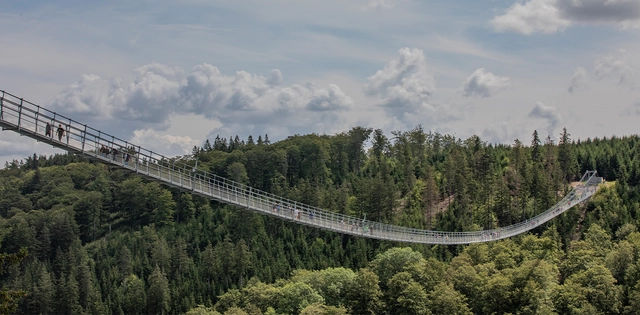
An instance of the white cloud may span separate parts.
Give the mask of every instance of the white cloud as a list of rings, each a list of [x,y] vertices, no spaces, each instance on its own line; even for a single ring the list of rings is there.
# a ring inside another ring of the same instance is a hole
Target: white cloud
[[[120,77],[107,80],[95,75],[86,75],[59,94],[50,105],[54,109],[80,120],[86,120],[105,131],[110,132],[126,133],[138,129],[166,130],[170,125],[170,116],[176,114],[195,114],[219,121],[226,125],[267,125],[284,121],[293,126],[306,120],[299,117],[315,112],[324,112],[328,114],[313,116],[331,118],[331,112],[340,112],[348,109],[355,103],[335,83],[324,87],[311,83],[282,86],[282,73],[276,69],[271,71],[267,77],[239,71],[232,75],[225,75],[216,67],[209,64],[201,64],[185,75],[182,69],[159,64],[149,64],[134,70],[134,81],[127,83]]]
[[[166,156],[173,156],[191,154],[193,146],[201,146],[202,141],[191,138],[187,136],[181,136],[163,135],[152,129],[144,129],[142,130],[136,130],[132,133],[135,135],[131,138],[131,143],[142,144],[144,148],[153,152],[159,152]]]
[[[461,114],[446,104],[441,104],[431,99],[435,89],[434,79],[428,70],[423,50],[418,49],[403,48],[399,50],[400,57],[386,64],[383,70],[379,70],[373,75],[368,77],[368,83],[364,86],[364,90],[367,95],[378,99],[386,113],[409,126],[426,122],[433,124],[459,119]]]
[[[575,71],[573,76],[572,76],[570,85],[568,89],[569,93],[573,94],[575,91],[588,88],[587,87],[587,85],[588,75],[585,69],[581,67],[577,67]]]
[[[515,3],[509,8],[504,15],[497,16],[490,22],[497,31],[504,32],[515,32],[529,35],[536,32],[547,33],[553,33],[563,30],[572,23],[561,16],[562,14],[559,8],[558,9],[556,0],[531,0],[523,4]]]
[[[19,155],[23,157],[29,155],[33,153],[33,147],[35,144],[37,141],[25,138],[21,138],[20,141],[15,141],[18,136],[12,134],[10,137],[8,132],[0,133],[0,151],[4,155]]]
[[[335,84],[331,84],[326,88],[310,83],[287,86],[279,86],[282,79],[279,71],[273,72],[269,78],[240,71],[236,72],[235,76],[228,76],[221,73],[215,66],[204,64],[197,67],[188,75],[186,84],[182,87],[180,92],[181,98],[180,105],[183,111],[200,114],[212,119],[216,119],[227,125],[239,124],[266,125],[287,121],[287,125],[294,126],[303,120],[299,117],[315,112],[345,111],[353,105],[353,100],[348,96]]]
[[[182,83],[184,75],[181,69],[158,64],[151,64],[138,68],[134,72],[135,80],[126,84],[121,77],[104,79],[96,75],[83,75],[82,79],[72,84],[60,93],[50,104],[51,109],[61,111],[78,119],[88,119],[91,123],[109,122],[114,127],[132,130],[131,122],[134,121],[140,125],[166,128],[166,120],[179,98],[179,89]]]
[[[509,129],[511,127],[505,122],[501,122],[503,123],[488,125],[482,132],[482,139],[490,143],[508,143],[512,141],[511,137],[511,133]]]
[[[509,85],[509,78],[497,76],[483,68],[480,68],[467,78],[462,87],[462,94],[467,97],[473,96],[490,97],[503,90]]]
[[[352,99],[343,93],[338,86],[334,84],[330,84],[327,89],[316,87],[313,91],[313,95],[310,96],[306,106],[307,109],[311,111],[328,111],[346,109],[353,105]]]
[[[528,115],[528,117],[533,118],[545,119],[547,123],[546,127],[548,134],[553,136],[554,132],[561,122],[562,118],[555,107],[546,105],[541,102],[537,102],[534,107]]]
[[[385,65],[384,69],[378,71],[373,75],[368,77],[369,84],[364,88],[368,94],[381,96],[386,99],[393,98],[416,97],[421,98],[430,97],[434,89],[434,81],[432,75],[428,73],[426,61],[423,51],[419,49],[406,47],[399,50],[400,58],[391,61]]]
[[[574,23],[616,23],[622,28],[632,28],[637,27],[640,20],[640,1],[634,0],[530,0],[522,4],[517,2],[508,8],[504,14],[494,17],[490,22],[497,31],[504,32],[515,32],[524,34],[541,33],[554,33],[565,29]]]
[[[620,50],[614,54],[607,55],[597,59],[594,63],[594,69],[596,77],[600,80],[607,78],[614,78],[619,86],[631,89],[635,89],[636,77],[640,69],[634,61],[625,50]]]
[[[63,150],[55,148],[49,145],[18,134],[10,131],[0,132],[0,168],[4,167],[5,162],[15,160],[13,159],[20,160],[28,156],[32,156],[35,152],[38,155],[51,155],[57,153],[63,153]]]

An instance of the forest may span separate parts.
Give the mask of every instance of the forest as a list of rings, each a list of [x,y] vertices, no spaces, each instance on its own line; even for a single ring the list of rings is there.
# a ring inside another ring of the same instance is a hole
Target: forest
[[[457,246],[406,244],[361,238],[315,229],[210,201],[71,154],[35,155],[5,164],[0,177],[0,314],[214,314],[218,315],[375,314],[640,314],[640,136],[573,139],[568,131],[542,139],[536,130],[530,138],[509,144],[490,144],[475,136],[465,139],[426,131],[420,126],[408,131],[394,131],[388,138],[383,131],[360,127],[335,135],[294,135],[272,144],[266,135],[240,141],[239,136],[209,140],[182,159],[199,168],[287,198],[340,213],[413,228],[449,231],[473,231],[509,225],[535,216],[559,201],[586,170],[596,170],[606,181],[590,200],[528,233],[502,241]]]

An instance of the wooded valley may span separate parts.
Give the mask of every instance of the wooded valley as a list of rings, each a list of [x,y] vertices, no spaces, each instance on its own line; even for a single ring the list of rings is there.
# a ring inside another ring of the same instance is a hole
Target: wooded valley
[[[0,291],[3,312],[25,314],[324,314],[640,314],[640,152],[640,136],[573,140],[566,129],[555,140],[533,133],[531,138],[508,145],[488,144],[476,136],[464,140],[423,130],[420,126],[408,132],[393,132],[389,139],[383,131],[357,127],[337,135],[296,135],[271,144],[267,135],[245,139],[219,137],[193,149],[193,155],[177,157],[212,173],[297,201],[352,216],[414,228],[448,231],[473,231],[509,225],[528,219],[556,204],[571,188],[571,183],[588,170],[596,170],[606,181],[592,199],[529,233],[506,240],[465,246],[411,245],[341,235],[283,221],[194,196],[73,155],[33,156],[7,164],[0,172]]]

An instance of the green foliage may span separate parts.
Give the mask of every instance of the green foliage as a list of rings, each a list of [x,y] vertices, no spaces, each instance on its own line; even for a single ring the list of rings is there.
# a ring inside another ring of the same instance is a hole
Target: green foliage
[[[192,309],[185,313],[185,315],[219,315],[221,314],[210,308],[203,305],[198,305],[198,306]]]
[[[347,310],[343,307],[328,306],[320,304],[312,304],[303,309],[300,313],[300,315],[348,315]]]
[[[572,288],[574,292],[584,298],[591,305],[600,312],[605,313],[615,313],[620,310],[621,302],[619,298],[621,293],[620,288],[616,286],[616,280],[604,266],[596,265],[586,270],[578,272],[568,278],[564,285]]]
[[[173,199],[172,194],[167,190],[163,189],[159,189],[151,193],[155,195],[155,197],[152,202],[153,209],[151,213],[152,217],[152,222],[159,226],[172,226],[173,224],[175,208],[176,208],[176,203]]]
[[[336,135],[296,135],[272,144],[265,135],[243,142],[237,137],[219,137],[195,151],[201,169],[289,198],[340,213],[409,227],[464,231],[488,229],[515,223],[538,214],[563,197],[569,190],[568,184],[586,170],[596,169],[608,182],[586,205],[574,208],[529,234],[502,241],[463,246],[417,245],[405,249],[394,243],[353,237],[297,225],[211,201],[70,155],[35,156],[8,164],[0,173],[0,251],[12,255],[27,247],[31,255],[3,269],[0,284],[5,292],[27,292],[18,302],[15,314],[130,314],[143,313],[172,314],[403,314],[595,314],[636,313],[640,305],[640,200],[640,137],[576,140],[564,129],[557,144],[534,133],[532,142],[516,140],[513,145],[491,145],[474,136],[466,140],[426,131],[420,126],[406,132],[393,132],[389,139],[382,131],[359,127]],[[14,306],[17,295],[3,299]]]
[[[412,264],[419,263],[423,259],[421,254],[408,247],[402,248],[393,248],[383,253],[378,254],[374,260],[370,264],[371,270],[377,274],[381,283],[386,284],[395,274],[404,270],[404,268]]]
[[[467,298],[463,295],[455,290],[452,285],[442,282],[441,282],[427,295],[427,305],[432,314],[470,315],[473,314],[466,303]]]
[[[245,184],[248,183],[249,179],[244,164],[243,164],[239,162],[235,162],[231,164],[227,167],[227,169],[226,174],[228,178],[236,182]]]
[[[384,306],[382,299],[383,293],[379,286],[379,277],[373,272],[365,268],[358,271],[351,287],[347,288],[347,303],[350,313],[354,315],[360,314],[365,315],[377,314]]]
[[[24,297],[27,293],[21,290],[8,290],[4,288],[0,292],[0,314],[9,314],[15,311],[19,300]],[[27,256],[27,252],[25,249],[21,249],[19,253],[13,254],[0,254],[0,275],[4,274],[5,272],[4,268],[8,266],[13,266],[19,263]]]
[[[132,274],[123,281],[121,289],[124,300],[123,310],[128,314],[143,314],[145,311],[145,307],[147,304],[145,290],[144,286],[144,282],[135,275]],[[77,311],[69,312],[69,314],[74,313],[74,314],[79,312]]]
[[[296,282],[302,282],[308,284],[322,296],[323,296],[326,304],[330,306],[337,306],[346,304],[345,298],[348,289],[353,286],[353,282],[357,275],[351,270],[343,268],[328,268],[323,270],[318,271],[296,270],[291,277],[291,281]]]
[[[322,303],[324,302],[323,297],[318,294],[313,288],[306,284],[301,282],[291,283],[284,286],[280,289],[280,297],[277,303],[278,307],[276,308],[279,313],[290,314],[297,314],[302,310],[311,304]]]
[[[146,310],[155,314],[164,314],[169,312],[170,308],[170,300],[171,298],[167,278],[157,265],[156,267],[147,280],[148,286],[147,293]]]
[[[406,272],[398,272],[388,281],[387,285],[388,289],[385,298],[387,302],[386,304],[388,313],[403,315],[418,314],[430,314],[427,304],[428,300],[428,295],[418,283],[412,279],[410,274]]]

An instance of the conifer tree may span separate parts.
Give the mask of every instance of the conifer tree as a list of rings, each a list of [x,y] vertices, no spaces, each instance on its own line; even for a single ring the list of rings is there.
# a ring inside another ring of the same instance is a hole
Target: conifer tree
[[[79,291],[78,284],[72,272],[66,276],[62,275],[59,280],[56,287],[56,293],[55,298],[56,304],[55,313],[60,314],[78,314],[82,313],[83,309],[79,303]]]
[[[8,314],[13,312],[16,308],[20,299],[26,295],[26,292],[19,290],[10,290],[3,287],[0,291],[0,314]],[[4,275],[6,266],[18,265],[27,255],[26,249],[21,249],[19,253],[11,254],[0,254],[0,275]]]
[[[140,279],[135,275],[131,273],[122,283],[122,288],[121,286],[122,294],[124,299],[123,308],[126,314],[134,314],[134,315],[146,313],[145,308],[147,304],[145,291],[144,286],[144,281]],[[77,312],[67,313],[70,314],[77,314]]]
[[[202,149],[206,152],[209,152],[213,150],[213,148],[209,140],[210,139],[206,139],[206,140],[203,146],[202,145]]]
[[[148,287],[146,292],[147,304],[146,311],[155,314],[166,314],[169,312],[170,300],[171,297],[167,278],[157,265],[153,271],[149,276],[147,281]]]
[[[236,245],[235,254],[234,252],[235,260],[235,272],[238,277],[238,287],[242,288],[244,283],[244,278],[251,267],[251,254],[247,245],[244,239],[240,239],[240,241]]]
[[[565,126],[561,135],[560,136],[560,140],[558,148],[558,159],[564,180],[568,181],[572,181],[575,177],[578,170],[578,166],[577,161],[575,157],[570,135]]]
[[[541,141],[538,134],[537,130],[534,130],[533,134],[533,138],[531,144],[531,150],[532,160],[534,163],[538,163],[542,161],[541,158],[542,158],[541,147]]]

